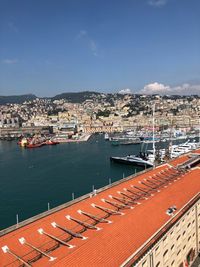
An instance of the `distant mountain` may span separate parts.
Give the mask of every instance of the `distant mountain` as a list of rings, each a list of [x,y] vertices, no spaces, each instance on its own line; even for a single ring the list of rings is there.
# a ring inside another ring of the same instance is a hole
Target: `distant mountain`
[[[50,98],[48,96],[47,99],[56,100],[65,99],[70,102],[73,103],[81,103],[85,101],[87,99],[93,99],[96,97],[100,97],[104,94],[97,92],[88,91],[85,91],[81,92],[72,92],[62,93]],[[19,104],[23,103],[25,101],[33,100],[37,98],[38,97],[32,94],[28,94],[26,95],[22,95],[4,96],[0,96],[0,105],[16,103]],[[47,97],[43,97],[41,97],[44,99]]]
[[[83,91],[81,92],[68,92],[59,94],[53,97],[42,97],[39,98],[41,99],[49,99],[53,100],[51,101],[64,99],[72,103],[82,103],[86,100],[89,99],[94,100],[96,99],[108,102],[112,105],[114,105],[114,100],[118,99],[119,100],[124,98],[125,96],[124,94],[114,93],[104,93],[89,91]],[[21,104],[26,101],[30,101],[40,97],[34,96],[33,94],[27,94],[25,95],[20,95],[4,96],[0,96],[0,105],[11,104],[15,103],[17,104]],[[186,96],[187,95],[182,96],[176,95],[166,95],[161,97],[164,99],[178,99],[183,98],[192,100],[194,98],[199,98],[200,96],[196,95]],[[141,97],[147,99],[152,99],[152,100],[157,98],[157,95],[145,95],[135,94],[133,95],[128,95],[133,99],[140,99]]]
[[[8,103],[12,104],[14,103],[18,104],[22,104],[24,101],[28,101],[33,100],[37,98],[35,95],[31,94],[27,94],[25,95],[20,95],[4,96],[0,96],[0,105],[4,105]]]
[[[89,91],[84,91],[82,92],[72,92],[59,94],[51,98],[52,100],[56,100],[65,99],[69,101],[69,102],[76,103],[81,103],[85,101],[87,99],[93,99],[95,97],[102,95],[102,93],[95,92]]]

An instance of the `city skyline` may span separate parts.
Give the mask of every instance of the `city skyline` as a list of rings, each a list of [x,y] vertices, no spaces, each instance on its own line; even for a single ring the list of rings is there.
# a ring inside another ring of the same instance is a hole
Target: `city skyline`
[[[0,95],[13,95],[31,93],[41,96],[52,96],[64,92],[75,92],[88,90],[109,93],[121,92],[175,94],[198,94],[200,90],[200,70],[199,56],[200,36],[198,28],[200,20],[199,11],[200,3],[196,0],[189,1],[169,0],[149,0],[103,1],[99,2],[90,0],[82,1],[24,1],[17,2],[11,1],[1,1],[0,6],[0,34],[1,38],[0,51]]]

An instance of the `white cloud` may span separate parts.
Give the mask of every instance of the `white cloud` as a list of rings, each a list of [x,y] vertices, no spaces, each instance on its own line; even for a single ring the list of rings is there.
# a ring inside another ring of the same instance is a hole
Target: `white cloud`
[[[194,85],[187,83],[181,85],[180,86],[172,87],[172,92],[177,92],[177,94],[181,94],[188,95],[195,94],[200,95],[200,84],[192,84]]]
[[[141,91],[142,93],[147,94],[155,94],[164,92],[165,93],[169,91],[170,89],[170,87],[160,83],[156,82],[153,82],[155,83],[152,83],[145,85],[143,89]]]
[[[87,36],[87,31],[85,30],[81,30],[77,36],[78,40],[79,39],[83,37]]]
[[[6,64],[15,64],[19,61],[16,59],[5,59],[1,61],[3,62],[1,63]]]
[[[149,5],[156,7],[160,7],[166,5],[168,1],[169,0],[150,0],[148,1]]]
[[[77,38],[79,39],[83,39],[83,38],[87,41],[87,45],[90,50],[94,56],[99,56],[99,53],[97,44],[95,40],[89,36],[88,32],[86,30],[82,30],[78,33]]]
[[[127,88],[125,89],[123,89],[118,92],[120,94],[132,94],[132,93],[131,89]]]
[[[145,85],[143,89],[140,90],[140,93],[145,94],[159,94],[163,95],[167,94],[172,95],[184,95],[199,94],[200,96],[200,84],[196,84],[194,85],[187,83],[178,86],[170,87],[172,86],[162,84],[162,83],[155,82],[153,83],[152,83]]]

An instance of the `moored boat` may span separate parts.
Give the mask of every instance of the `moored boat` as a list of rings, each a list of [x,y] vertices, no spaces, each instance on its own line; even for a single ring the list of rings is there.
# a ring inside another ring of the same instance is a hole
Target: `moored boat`
[[[153,162],[150,161],[146,156],[147,155],[141,155],[137,156],[133,155],[127,155],[129,156],[121,157],[110,157],[110,160],[117,163],[121,163],[130,165],[146,167],[153,167]]]
[[[55,145],[59,144],[59,142],[51,140],[46,140],[45,143],[47,145]]]
[[[104,138],[105,140],[109,140],[109,134],[107,133],[105,133]]]
[[[112,145],[127,145],[140,144],[141,142],[140,138],[136,138],[136,137],[134,138],[113,138],[110,140]]]

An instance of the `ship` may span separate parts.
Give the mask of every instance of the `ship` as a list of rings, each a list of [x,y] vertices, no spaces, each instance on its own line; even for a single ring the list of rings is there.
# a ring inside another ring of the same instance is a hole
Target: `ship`
[[[22,138],[22,139],[18,141],[18,145],[22,147],[29,148],[38,148],[45,145],[56,145],[60,143],[51,139],[44,140],[46,139],[42,138],[38,138],[34,137],[32,138],[28,138],[30,139],[24,138]]]
[[[127,145],[140,144],[142,142],[140,138],[136,138],[137,137],[133,138],[112,138],[111,140],[111,144],[114,145]]]
[[[153,167],[153,160],[150,160],[146,154],[144,153],[139,153],[141,154],[137,156],[135,155],[130,155],[123,157],[110,157],[110,160],[117,163],[121,163],[129,165],[140,166],[147,168],[149,167]]]

